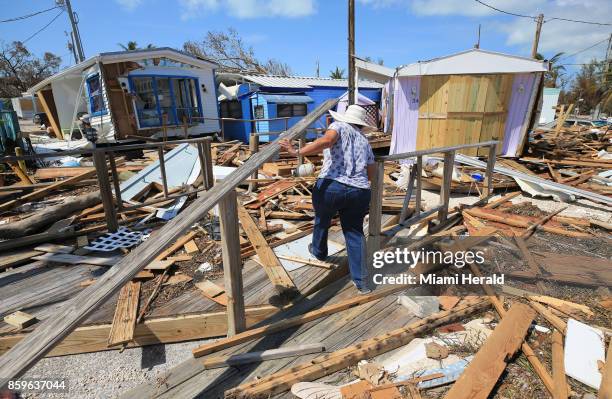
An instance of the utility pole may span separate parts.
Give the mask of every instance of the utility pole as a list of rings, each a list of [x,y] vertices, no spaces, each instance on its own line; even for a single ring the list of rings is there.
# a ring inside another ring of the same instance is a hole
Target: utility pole
[[[474,47],[474,48],[479,49],[480,47],[481,29],[481,24],[479,24],[478,29],[477,42]]]
[[[612,79],[612,72],[611,68],[612,62],[612,32],[609,37],[608,44],[606,52],[606,57],[604,73],[604,86],[605,86],[609,85]]]
[[[543,22],[544,16],[543,14],[539,14],[536,20],[537,25],[533,44],[531,56],[532,58],[536,58],[541,31],[542,26]]]
[[[348,101],[349,105],[355,104],[355,88],[356,84],[355,79],[355,62],[354,58],[355,52],[355,1],[353,0],[348,0]]]
[[[73,12],[71,5],[70,0],[63,0],[71,23],[74,42],[78,57],[79,63],[85,60],[84,53],[78,28],[78,18],[75,12]],[[59,4],[63,1],[58,1]]]
[[[316,61],[316,77],[320,77],[320,64],[318,58]]]

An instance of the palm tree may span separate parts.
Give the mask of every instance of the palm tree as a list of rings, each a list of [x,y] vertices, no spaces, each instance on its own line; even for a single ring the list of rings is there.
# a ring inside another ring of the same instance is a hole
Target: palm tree
[[[330,78],[335,79],[344,79],[344,74],[345,70],[344,69],[340,69],[337,65],[335,69],[336,70],[330,71]]]
[[[561,72],[566,70],[563,65],[557,65],[559,59],[563,56],[564,52],[559,52],[549,59],[548,61],[550,65],[550,71],[546,73],[545,78],[545,86],[554,88],[557,87],[557,79],[564,74]],[[545,59],[543,55],[539,53],[536,53],[535,59],[541,60]]]
[[[136,41],[128,41],[125,45],[121,43],[117,43],[123,50],[128,51],[133,51],[142,49],[138,46]],[[156,47],[152,44],[148,44],[145,48],[146,49],[152,49]]]

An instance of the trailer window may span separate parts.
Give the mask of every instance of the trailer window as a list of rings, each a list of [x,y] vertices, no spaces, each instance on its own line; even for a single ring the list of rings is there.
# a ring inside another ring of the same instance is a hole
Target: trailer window
[[[197,123],[201,116],[201,104],[197,89],[198,81],[194,78],[169,76],[139,76],[130,77],[132,89],[134,93],[134,100],[140,128],[179,125],[186,123]]]
[[[97,116],[102,115],[107,113],[102,93],[100,78],[100,74],[96,74],[86,79],[89,100],[90,114],[92,116]]]
[[[277,104],[277,117],[284,117],[305,116],[307,113],[307,104]]]

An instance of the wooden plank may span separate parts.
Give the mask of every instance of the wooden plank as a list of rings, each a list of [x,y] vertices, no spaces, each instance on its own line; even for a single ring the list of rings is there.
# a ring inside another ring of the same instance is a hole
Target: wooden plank
[[[60,253],[69,254],[73,252],[75,248],[73,247],[75,246],[60,245],[54,244],[43,244],[36,247],[35,248],[36,252],[37,251],[52,253]]]
[[[23,251],[15,253],[3,254],[0,258],[0,271],[9,268],[21,265],[21,264],[26,263],[35,256],[43,254],[41,253],[43,252],[31,250],[33,251]]]
[[[21,329],[25,328],[34,324],[38,321],[35,317],[27,313],[21,311],[17,311],[4,317],[4,322],[17,328]]]
[[[529,327],[535,316],[535,312],[526,305],[517,303],[508,310],[497,327],[485,342],[463,373],[447,393],[444,399],[477,398],[486,399],[490,393],[505,369],[508,361],[520,348]]]
[[[88,171],[81,174],[52,184],[8,202],[0,204],[0,212],[9,210],[21,204],[39,199],[44,197],[55,190],[72,184],[96,175],[96,170]]]
[[[167,269],[173,265],[174,264],[174,260],[170,260],[166,259],[167,260],[155,260],[153,261],[143,269],[148,270],[154,270],[163,271]]]
[[[227,297],[225,293],[225,289],[215,284],[209,280],[205,280],[194,284],[202,293],[206,297],[224,306],[228,306],[228,301]]]
[[[201,313],[166,317],[149,318],[136,325],[133,341],[128,343],[126,347],[136,347],[217,337],[225,335],[227,328],[227,315],[225,311]],[[61,341],[53,350],[49,352],[47,356],[59,356],[119,349],[121,347],[108,347],[108,340],[112,324],[102,324],[79,327]],[[247,307],[246,311],[247,327],[252,326],[278,312],[278,308],[270,305]],[[0,336],[0,355],[4,354],[31,333],[23,333],[4,336]]]
[[[267,275],[277,291],[282,292],[289,290],[294,291],[298,291],[291,278],[276,255],[268,244],[265,238],[248,212],[243,206],[238,206],[238,215],[243,229],[252,244]]]
[[[199,253],[200,251],[197,245],[193,239],[184,244],[184,248],[187,254],[192,254]]]
[[[129,342],[133,340],[139,301],[141,283],[130,281],[120,291],[115,312],[111,329],[108,340],[108,345],[113,346]]]
[[[236,191],[232,189],[219,203],[220,224],[222,241],[221,243],[223,263],[226,306],[228,311],[228,330],[227,335],[232,336],[245,330],[244,305],[243,283],[242,276],[242,261],[240,253],[240,248],[237,201]],[[248,215],[248,219],[252,222],[252,219]]]
[[[64,253],[46,253],[41,255],[33,257],[32,259],[37,260],[48,262],[63,263],[74,264],[87,264],[101,266],[112,266],[116,264],[121,260],[121,256],[117,256],[109,258],[88,256],[82,256]]]
[[[54,133],[58,139],[62,140],[64,139],[63,134],[58,123],[58,115],[52,91],[51,89],[45,89],[37,92],[37,96],[44,111],[50,123]]]
[[[560,318],[554,314],[548,309],[543,305],[539,303],[534,301],[530,301],[529,304],[554,327],[558,331],[565,335],[567,327],[567,324]]]
[[[138,246],[109,271],[102,275],[98,282],[82,291],[74,297],[56,313],[54,318],[47,319],[33,332],[0,358],[0,386],[4,385],[7,381],[21,375],[80,324],[79,323],[92,313],[135,275],[159,255],[178,238],[212,209],[217,202],[249,176],[265,162],[274,156],[279,150],[279,140],[276,140],[251,157],[240,167],[208,191],[206,195],[195,199],[189,207],[152,234],[150,238]],[[338,99],[331,99],[326,101],[288,130],[280,135],[278,139],[293,139],[337,104]]]
[[[329,262],[321,261],[317,259],[309,258],[305,258],[294,256],[281,255],[277,255],[277,258],[291,261],[313,266],[329,269],[333,269],[338,266]]]
[[[179,238],[169,247],[160,253],[155,259],[158,260],[162,260],[171,255],[175,252],[182,248],[185,244],[196,236],[196,232],[190,231]]]
[[[333,305],[329,305],[319,309],[272,324],[254,329],[248,330],[240,334],[209,344],[205,344],[193,350],[194,357],[200,357],[230,347],[259,338],[265,335],[272,334],[293,327],[298,326],[325,316],[339,312],[366,303],[383,298],[388,295],[406,289],[409,285],[402,285],[391,288],[378,290],[369,294],[355,297],[345,300]]]
[[[225,356],[213,357],[205,359],[202,363],[205,369],[208,369],[240,365],[282,358],[299,356],[307,354],[318,353],[325,351],[325,345],[318,343],[313,344],[307,344],[255,352]]]
[[[565,374],[564,360],[563,337],[559,331],[555,330],[554,329],[552,339],[552,374],[555,390],[553,397],[555,399],[567,399],[569,391]]]
[[[363,359],[368,359],[387,352],[406,344],[416,337],[442,325],[456,321],[483,309],[491,305],[486,299],[478,298],[459,305],[453,310],[436,313],[424,319],[411,323],[404,327],[390,331],[386,333],[319,357],[293,367],[287,368],[274,374],[263,377],[253,382],[248,382],[225,392],[229,398],[233,395],[249,397],[271,396],[289,390],[293,384],[302,381],[312,381],[353,365]]]

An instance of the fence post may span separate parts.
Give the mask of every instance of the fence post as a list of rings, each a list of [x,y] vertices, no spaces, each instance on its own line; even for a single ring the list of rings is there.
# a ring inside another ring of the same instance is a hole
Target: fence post
[[[259,151],[259,137],[256,133],[251,133],[250,135],[249,144],[249,148],[252,156]],[[249,192],[254,192],[257,188],[257,182],[251,182],[249,185]],[[252,179],[257,179],[258,177],[258,170],[257,170],[252,173],[251,178]]]
[[[118,224],[116,211],[113,200],[106,162],[106,155],[104,151],[94,149],[93,154],[93,159],[100,188],[100,193],[104,210],[107,227],[110,232],[116,232],[118,229]]]
[[[493,143],[489,148],[486,173],[486,185],[485,190],[483,190],[482,198],[487,198],[493,195],[493,173],[496,160],[496,152],[497,144]]]
[[[239,231],[237,205],[237,198],[235,190],[232,190],[220,200],[218,204],[221,232],[221,238],[225,293],[227,298],[227,337],[232,336],[246,329],[242,274],[242,264],[240,248]]]
[[[380,249],[382,228],[382,206],[384,186],[384,161],[378,161],[376,164],[376,170],[371,182],[371,195],[369,213],[368,238],[367,243],[367,258],[368,276],[372,276],[372,260],[374,253]]]
[[[447,218],[448,214],[448,209],[451,189],[452,179],[452,175],[454,167],[455,151],[450,151],[445,153],[444,154],[444,160],[443,177],[440,192],[440,204],[441,208],[438,212],[438,219],[441,224],[445,222]]]

